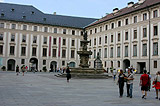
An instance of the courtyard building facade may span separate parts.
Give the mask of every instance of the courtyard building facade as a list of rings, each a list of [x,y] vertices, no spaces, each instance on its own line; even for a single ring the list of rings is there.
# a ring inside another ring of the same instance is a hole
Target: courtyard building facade
[[[56,15],[56,13],[52,14],[46,14],[40,11],[32,6],[12,4],[4,3],[0,3],[0,62],[2,65],[7,67],[7,70],[15,70],[16,65],[20,66],[25,65],[29,67],[29,68],[34,67],[38,70],[42,70],[45,65],[48,71],[51,67],[55,70],[59,68],[67,67],[66,66],[68,62],[71,67],[78,67],[79,63],[79,57],[76,52],[82,48],[80,42],[82,38],[84,28],[87,32],[90,43],[88,46],[89,50],[91,50],[93,54],[90,58],[90,67],[94,68],[94,62],[96,58],[98,51],[100,55],[103,63],[103,67],[107,70],[111,68],[122,69],[132,66],[140,73],[145,69],[150,70],[154,75],[160,68],[160,51],[159,47],[160,31],[160,0],[140,0],[136,3],[130,1],[125,8],[121,9],[115,8],[112,13],[107,15],[99,20],[91,18],[87,18],[66,16]]]

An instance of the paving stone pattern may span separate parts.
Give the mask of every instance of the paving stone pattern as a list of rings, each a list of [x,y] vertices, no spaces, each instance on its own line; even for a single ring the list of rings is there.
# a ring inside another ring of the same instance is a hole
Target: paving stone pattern
[[[139,85],[139,81],[140,75],[135,75],[134,85],[133,98],[131,99],[126,97],[126,89],[123,90],[125,90],[123,98],[119,98],[118,87],[114,81],[110,78],[111,79],[71,79],[69,83],[67,83],[66,78],[62,78],[54,77],[55,73],[28,73],[24,75],[23,77],[21,73],[18,77],[14,72],[4,72],[0,71],[0,106],[112,106],[145,106],[151,106],[160,105],[160,101],[159,100],[155,100],[155,91],[153,88],[148,94],[148,96],[146,100],[141,99],[141,93]]]

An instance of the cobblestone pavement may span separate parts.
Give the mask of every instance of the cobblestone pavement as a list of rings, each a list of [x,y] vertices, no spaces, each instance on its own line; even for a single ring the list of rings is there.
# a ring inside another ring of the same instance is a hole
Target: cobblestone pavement
[[[0,106],[111,106],[109,105],[116,106],[151,106],[160,105],[160,101],[154,99],[155,97],[155,93],[154,89],[151,89],[146,100],[141,99],[141,93],[139,85],[139,79],[140,75],[136,75],[135,78],[134,85],[133,98],[131,99],[126,97],[126,88],[125,90],[123,98],[119,98],[118,87],[115,82],[111,79],[71,79],[70,83],[67,83],[66,79],[64,78],[58,78],[54,76],[54,73],[28,73],[24,75],[23,77],[21,73],[18,77],[14,72],[4,72],[0,71]]]

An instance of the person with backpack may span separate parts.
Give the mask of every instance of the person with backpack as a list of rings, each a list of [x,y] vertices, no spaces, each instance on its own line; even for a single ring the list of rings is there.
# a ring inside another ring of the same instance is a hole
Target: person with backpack
[[[143,76],[142,74],[140,78],[140,83],[142,94],[142,99],[146,99],[147,95],[147,92],[150,84],[150,80],[149,75],[148,75],[146,70],[144,70],[143,72]]]
[[[122,98],[123,97],[123,93],[124,89],[123,90],[124,86],[124,82],[126,81],[124,81],[127,77],[126,76],[123,72],[123,70],[120,70],[120,72],[118,76],[117,86],[118,84],[119,86],[119,92],[120,96],[118,97]]]

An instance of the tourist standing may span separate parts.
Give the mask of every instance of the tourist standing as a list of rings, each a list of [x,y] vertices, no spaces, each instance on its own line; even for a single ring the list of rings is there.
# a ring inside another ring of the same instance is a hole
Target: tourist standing
[[[19,75],[19,66],[17,64],[16,68],[16,72],[17,74],[15,75]]]
[[[149,75],[150,81],[148,88],[149,92],[150,91],[151,85],[151,77],[150,72],[146,73]]]
[[[154,86],[152,87],[155,87],[156,91],[156,99],[158,99],[158,96],[160,101],[160,71],[158,71],[154,79],[153,84]]]
[[[142,94],[142,99],[146,99],[147,95],[148,87],[149,87],[150,79],[148,74],[146,74],[147,72],[145,69],[143,72],[143,76],[142,74],[140,78],[140,83]]]
[[[115,68],[113,71],[113,80],[115,81],[116,76],[117,72]]]
[[[133,81],[134,79],[133,74],[132,74],[130,69],[128,70],[127,81],[127,97],[133,98],[132,97],[133,85]]]
[[[24,77],[25,68],[26,67],[22,66],[22,73]]]
[[[118,76],[118,80],[117,83],[119,86],[119,91],[120,97],[119,95],[120,99],[123,95],[123,93],[124,89],[123,91],[124,85],[124,79],[126,79],[126,77],[124,73],[123,74],[123,70],[120,70],[120,72]]]
[[[27,74],[28,67],[26,65],[25,69]]]
[[[69,82],[69,80],[71,77],[70,70],[68,66],[66,70],[67,76],[66,74],[67,79],[67,82]]]

